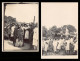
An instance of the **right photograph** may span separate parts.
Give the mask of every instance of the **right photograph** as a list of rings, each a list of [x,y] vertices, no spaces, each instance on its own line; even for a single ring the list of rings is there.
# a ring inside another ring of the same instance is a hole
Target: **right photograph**
[[[78,59],[78,2],[41,2],[41,59]]]

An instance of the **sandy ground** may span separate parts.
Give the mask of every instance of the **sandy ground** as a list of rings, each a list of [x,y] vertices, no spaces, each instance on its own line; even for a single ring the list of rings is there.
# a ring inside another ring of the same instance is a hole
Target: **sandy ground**
[[[30,46],[29,44],[25,43],[23,47],[15,47],[13,46],[13,42],[9,40],[4,40],[4,51],[22,51],[29,50]]]

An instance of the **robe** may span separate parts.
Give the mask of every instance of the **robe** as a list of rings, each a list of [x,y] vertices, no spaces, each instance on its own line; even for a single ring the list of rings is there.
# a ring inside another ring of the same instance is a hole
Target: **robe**
[[[33,45],[38,46],[38,28],[36,28],[32,31],[34,31],[33,38]]]

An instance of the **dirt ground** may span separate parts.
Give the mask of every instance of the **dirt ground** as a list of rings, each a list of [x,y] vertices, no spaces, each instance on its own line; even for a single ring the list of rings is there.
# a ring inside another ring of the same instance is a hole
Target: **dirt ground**
[[[29,50],[30,46],[30,44],[26,43],[25,42],[23,47],[15,47],[13,46],[13,42],[9,40],[4,40],[4,51],[22,51]]]

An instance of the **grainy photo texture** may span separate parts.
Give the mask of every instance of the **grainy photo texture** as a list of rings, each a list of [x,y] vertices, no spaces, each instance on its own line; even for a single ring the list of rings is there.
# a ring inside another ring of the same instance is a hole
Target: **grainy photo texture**
[[[38,4],[39,6],[38,2],[3,2],[2,5],[2,51],[5,52],[38,52],[39,50],[39,29],[38,31],[39,27],[39,21],[38,17],[39,13],[38,10],[39,12],[38,8],[39,10]]]
[[[43,3],[42,1],[41,6],[41,19],[42,23],[41,27],[42,27],[41,29],[42,33],[41,38],[42,36],[41,43],[41,58],[44,59],[50,59],[48,58],[53,59],[59,59],[57,58],[62,59],[74,59],[78,58],[78,3],[76,2],[70,2],[72,3],[68,2],[70,3],[66,2],[68,3],[64,2],[63,3],[59,2],[55,3],[56,2],[52,3],[54,2],[48,3],[49,2],[45,3],[45,2]]]

